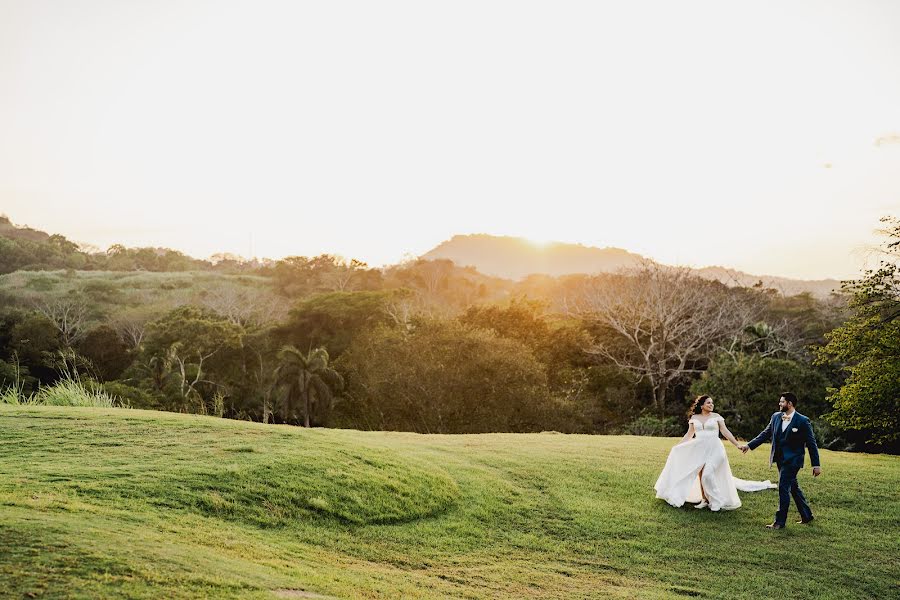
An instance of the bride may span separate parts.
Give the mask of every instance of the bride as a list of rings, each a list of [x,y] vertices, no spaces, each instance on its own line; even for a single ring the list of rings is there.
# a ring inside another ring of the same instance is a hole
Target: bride
[[[709,507],[712,511],[737,509],[742,505],[736,491],[757,491],[777,487],[769,481],[759,482],[746,481],[733,477],[725,450],[719,439],[719,432],[736,447],[741,446],[725,425],[723,418],[713,411],[714,403],[708,395],[698,396],[691,407],[688,431],[680,442],[671,449],[664,468],[655,485],[656,497],[666,500],[671,506],[680,507],[686,502],[698,503],[695,508]]]

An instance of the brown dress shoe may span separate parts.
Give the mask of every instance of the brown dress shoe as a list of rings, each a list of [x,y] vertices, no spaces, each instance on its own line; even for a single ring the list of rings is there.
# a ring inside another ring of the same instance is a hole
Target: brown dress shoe
[[[777,523],[773,523],[765,526],[768,529],[782,529],[786,526]]]
[[[805,520],[801,518],[798,522],[797,520],[797,524],[809,524],[813,519],[814,521],[814,517],[810,517],[809,519]]]

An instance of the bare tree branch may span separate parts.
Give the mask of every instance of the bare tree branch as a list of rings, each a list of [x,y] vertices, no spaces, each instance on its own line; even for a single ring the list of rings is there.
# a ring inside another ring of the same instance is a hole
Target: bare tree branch
[[[654,409],[664,411],[668,388],[682,376],[700,371],[699,365],[711,357],[723,341],[731,339],[750,322],[750,314],[736,296],[722,284],[698,277],[685,268],[670,268],[647,262],[636,269],[595,277],[586,281],[578,297],[567,300],[572,312],[597,325],[606,333],[587,350],[650,382],[654,392]]]
[[[65,345],[70,347],[85,335],[88,312],[87,304],[79,298],[65,297],[61,298],[45,299],[35,304],[35,309],[53,323],[59,332]]]

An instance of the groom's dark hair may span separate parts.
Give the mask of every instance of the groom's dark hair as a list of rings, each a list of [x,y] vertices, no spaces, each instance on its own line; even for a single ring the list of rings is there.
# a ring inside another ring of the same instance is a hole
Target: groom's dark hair
[[[780,396],[784,398],[785,400],[789,402],[795,407],[797,406],[797,398],[794,393],[788,392],[782,392]]]

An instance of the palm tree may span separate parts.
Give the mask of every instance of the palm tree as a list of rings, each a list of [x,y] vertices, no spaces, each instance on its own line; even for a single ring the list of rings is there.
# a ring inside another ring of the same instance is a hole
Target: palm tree
[[[278,366],[275,372],[276,379],[285,396],[284,415],[285,422],[296,414],[296,402],[298,398],[303,400],[304,410],[304,427],[310,427],[311,405],[313,401],[330,402],[333,396],[333,390],[342,390],[344,382],[340,374],[329,366],[329,356],[326,350],[320,347],[310,350],[305,354],[292,345],[286,345],[278,353]]]

